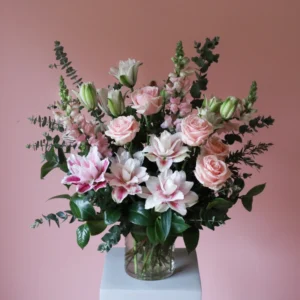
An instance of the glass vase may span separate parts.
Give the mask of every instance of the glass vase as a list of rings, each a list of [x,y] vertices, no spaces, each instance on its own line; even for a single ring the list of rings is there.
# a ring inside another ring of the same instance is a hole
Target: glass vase
[[[135,238],[129,233],[125,240],[125,269],[127,274],[132,277],[137,279],[144,280],[160,280],[168,277],[173,274],[175,269],[174,254],[175,247],[173,242],[171,245],[166,243],[162,244],[153,244],[148,240],[147,236],[140,238]]]

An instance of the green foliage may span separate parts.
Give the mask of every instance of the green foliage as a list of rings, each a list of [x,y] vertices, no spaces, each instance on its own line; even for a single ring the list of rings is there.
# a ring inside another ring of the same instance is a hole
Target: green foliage
[[[139,202],[135,202],[130,206],[129,211],[129,213],[128,218],[130,222],[136,225],[144,226],[148,226],[153,224],[153,220],[154,221],[150,210],[146,210],[145,207],[144,202],[138,201]]]
[[[248,97],[247,96],[248,102],[249,100],[252,104],[256,102],[257,98],[257,85],[256,81],[253,81],[251,85]]]
[[[268,128],[268,127],[273,125],[275,120],[270,116],[265,118],[264,116],[259,116],[249,121],[249,125],[243,124],[245,125],[240,126],[239,129],[240,134],[244,135],[246,133],[252,133],[257,132],[259,128],[264,128],[264,127]]]
[[[236,142],[242,143],[242,139],[240,135],[233,133],[229,134],[226,134],[224,137],[223,143],[224,142],[226,144],[232,145],[233,144]]]
[[[121,216],[121,212],[119,208],[114,208],[116,209],[110,209],[105,211],[104,214],[104,219],[106,224],[109,225],[114,223],[118,221],[119,220]]]
[[[260,184],[262,185],[258,185],[249,190],[247,194],[240,197],[242,201],[242,203],[246,210],[247,210],[250,212],[252,211],[253,197],[261,193],[262,193],[265,188],[266,184]]]
[[[49,215],[44,215],[42,216],[43,218],[36,219],[32,225],[31,224],[31,228],[36,228],[40,225],[43,224],[44,220],[48,222],[49,226],[51,225],[51,221],[54,221],[59,228],[60,226],[60,220],[62,220],[62,222],[66,221],[70,216],[71,218],[71,219],[69,223],[73,223],[76,219],[75,215],[74,217],[72,213],[73,212],[66,210],[68,211],[60,211],[55,214],[53,213],[47,214]]]
[[[103,243],[99,245],[98,250],[98,251],[103,252],[107,252],[115,245],[120,241],[121,235],[121,230],[120,226],[116,225],[109,229],[109,232],[104,235],[102,239]]]
[[[72,67],[72,62],[68,60],[67,53],[64,52],[64,48],[59,41],[55,41],[54,43],[55,47],[54,50],[56,58],[56,59],[59,63],[58,65],[54,63],[49,65],[50,68],[55,68],[55,69],[59,67],[66,72],[66,76],[72,81],[74,85],[80,86],[82,83],[82,78],[81,78],[77,75],[77,71]]]
[[[77,239],[77,243],[81,249],[85,249],[83,248],[88,244],[90,237],[90,232],[89,227],[85,224],[83,224],[77,228],[76,233]]]
[[[48,200],[57,199],[66,199],[71,200],[71,196],[67,194],[62,194],[60,195],[54,196],[48,199]]]
[[[90,233],[92,236],[97,235],[103,232],[106,228],[107,227],[106,224],[101,215],[97,215],[95,220],[90,220],[86,222],[87,225],[90,231]]]
[[[46,161],[42,166],[40,175],[41,179],[44,179],[46,175],[54,169],[56,168],[60,168],[63,172],[68,172],[68,170],[66,158],[64,153],[62,149],[60,148],[57,149],[58,154],[56,154],[54,145],[52,146],[49,151],[46,151],[44,157]]]
[[[261,169],[262,167],[263,166],[255,162],[254,157],[267,151],[268,151],[269,147],[273,145],[272,143],[259,143],[258,145],[254,145],[251,141],[248,141],[246,145],[241,149],[230,153],[226,160],[226,163],[230,164],[231,169],[235,174],[239,171],[238,167],[234,166],[234,164],[240,164],[242,163],[248,166],[253,167],[257,169]]]
[[[63,132],[64,130],[63,126],[59,124],[50,116],[43,116],[45,117],[39,116],[33,116],[27,119],[34,125],[38,125],[41,128],[46,128],[51,132],[55,131],[56,130],[60,132]]]
[[[164,242],[167,238],[169,234],[171,229],[172,219],[172,211],[173,210],[169,209],[167,211],[161,214],[161,225],[163,236],[163,240]]]
[[[180,234],[189,228],[191,227],[187,224],[186,223],[182,216],[179,215],[175,213],[173,213],[172,218],[171,229],[171,233],[174,234],[178,235]]]
[[[197,80],[193,82],[193,84],[190,91],[192,96],[197,99],[201,97],[201,91],[206,91],[208,82],[207,78],[207,72],[212,63],[217,63],[219,58],[219,54],[214,54],[213,51],[219,42],[219,37],[215,37],[212,39],[207,38],[205,42],[201,48],[201,43],[195,42],[194,46],[199,56],[192,57],[192,61],[199,67],[199,71],[196,74]]]
[[[70,202],[70,207],[73,214],[76,218],[86,221],[91,220],[95,220],[96,216],[96,213],[94,208],[90,202],[85,198],[83,198],[77,197],[79,198],[72,199]]]
[[[199,240],[199,231],[198,229],[194,227],[191,227],[189,228],[183,232],[183,238],[187,251],[189,254],[195,250],[198,244]]]

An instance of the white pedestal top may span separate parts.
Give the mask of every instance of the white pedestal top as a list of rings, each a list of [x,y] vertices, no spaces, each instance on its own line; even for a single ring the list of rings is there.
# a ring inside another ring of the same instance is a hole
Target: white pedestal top
[[[113,248],[106,256],[100,291],[100,300],[170,300],[201,300],[201,284],[196,252],[194,252],[188,255],[185,249],[180,248],[175,250],[175,259],[176,269],[174,274],[170,277],[166,279],[155,281],[144,281],[135,279],[126,274],[124,267],[124,248]]]

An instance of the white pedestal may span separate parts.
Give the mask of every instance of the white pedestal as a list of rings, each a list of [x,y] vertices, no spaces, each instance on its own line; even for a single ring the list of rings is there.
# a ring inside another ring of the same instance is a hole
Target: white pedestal
[[[144,281],[135,279],[126,274],[124,268],[124,248],[113,248],[106,256],[100,291],[100,300],[174,300],[201,300],[201,284],[196,252],[188,255],[185,249],[175,249],[175,255],[176,271],[172,276],[166,279],[157,281]]]

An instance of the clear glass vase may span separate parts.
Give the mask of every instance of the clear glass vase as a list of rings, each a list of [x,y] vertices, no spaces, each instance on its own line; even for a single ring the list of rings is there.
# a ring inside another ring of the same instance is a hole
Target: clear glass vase
[[[144,280],[160,280],[166,278],[170,276],[174,273],[175,268],[174,253],[175,248],[174,243],[172,245],[168,244],[157,244],[155,245],[150,242],[146,236],[136,239],[129,233],[125,240],[125,269],[127,274],[132,277],[137,279]]]

